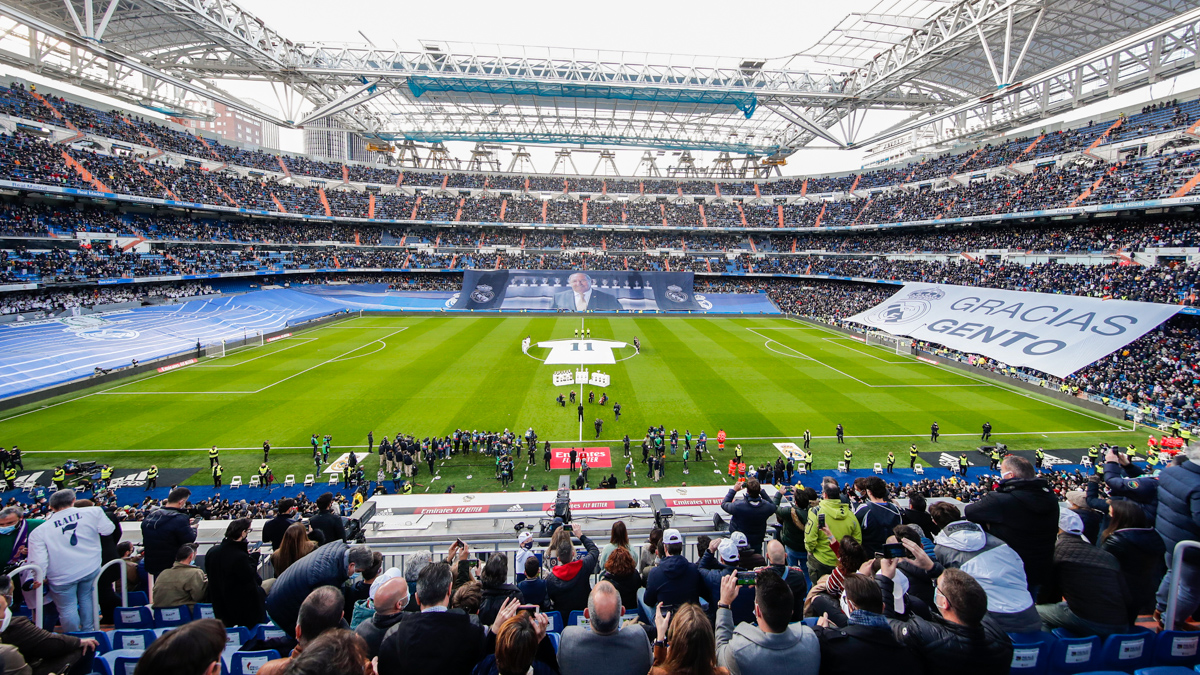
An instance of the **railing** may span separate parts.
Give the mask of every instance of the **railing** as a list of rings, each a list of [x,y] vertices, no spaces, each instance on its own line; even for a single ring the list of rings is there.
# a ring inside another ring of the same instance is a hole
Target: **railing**
[[[124,563],[128,561],[123,558],[117,558],[102,565],[98,574],[93,582],[93,612],[95,619],[95,625],[99,627],[101,612],[99,602],[99,590],[101,579],[105,570],[115,565],[120,565],[121,606],[129,607],[129,602],[128,579],[124,567]]]
[[[45,573],[43,569],[36,564],[26,563],[15,569],[8,574],[9,578],[13,580],[13,585],[19,589],[21,586],[19,574],[30,569],[34,572],[34,578],[37,584],[34,590],[35,600],[35,607],[31,608],[34,618],[35,626],[42,627],[43,614]]]
[[[1200,542],[1188,540],[1179,542],[1175,547],[1172,555],[1171,578],[1166,610],[1164,618],[1164,625],[1167,630],[1174,630],[1179,590],[1181,581],[1184,553],[1187,549],[1200,549]]]

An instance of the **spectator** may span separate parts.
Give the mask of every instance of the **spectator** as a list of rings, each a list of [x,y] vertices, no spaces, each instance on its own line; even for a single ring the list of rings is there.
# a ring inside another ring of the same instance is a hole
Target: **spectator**
[[[735,541],[732,537],[728,539],[718,539],[711,541],[709,549],[704,554],[698,566],[709,588],[709,598],[720,598],[723,580],[726,576],[732,576],[736,579],[739,572],[738,565],[740,554]],[[729,605],[733,613],[734,623],[749,623],[754,621],[754,612],[755,598],[754,589],[748,585],[738,585],[733,602]],[[715,614],[716,609],[712,608],[711,613]]]
[[[809,555],[808,562],[809,576],[814,581],[833,572],[838,563],[837,557],[828,540],[841,541],[846,535],[861,543],[862,537],[860,524],[847,504],[841,501],[841,490],[835,478],[827,477],[822,480],[823,498],[818,505],[816,514],[810,516],[805,528],[805,545]],[[825,525],[823,533],[821,526],[822,519]]]
[[[357,571],[371,568],[376,562],[369,547],[360,545],[351,547],[342,541],[335,541],[321,546],[317,550],[293,564],[279,577],[267,597],[266,608],[268,614],[280,628],[290,635],[294,634],[299,609],[304,600],[315,589],[326,585],[338,588]]]
[[[514,558],[514,562],[516,573],[516,581],[518,585],[526,579],[527,575],[527,561],[532,558],[536,561],[536,556],[532,550],[534,543],[534,539],[532,533],[528,531],[522,531],[518,536],[518,549]]]
[[[408,584],[403,577],[389,579],[381,584],[372,585],[374,612],[372,616],[358,625],[355,632],[366,641],[368,654],[372,658],[378,655],[380,646],[387,632],[404,618],[405,614],[403,610],[409,600]]]
[[[656,566],[660,557],[660,551],[663,545],[663,530],[656,527],[650,530],[647,542],[639,548],[638,561],[638,572],[646,579],[648,584],[650,570]]]
[[[925,498],[919,494],[908,493],[909,507],[901,510],[902,524],[914,525],[918,527],[918,532],[921,536],[931,539],[940,531],[927,511],[927,504]]]
[[[1110,553],[1117,559],[1129,589],[1135,612],[1139,615],[1152,613],[1154,609],[1154,595],[1165,572],[1163,556],[1165,549],[1162,539],[1154,529],[1148,526],[1144,509],[1135,500],[1115,499],[1110,502],[1109,509],[1110,519],[1108,527],[1102,532],[1099,543],[1102,549]]]
[[[1144,510],[1147,524],[1152,527],[1155,521],[1158,502],[1159,478],[1142,473],[1142,469],[1131,461],[1128,455],[1110,449],[1106,451],[1103,478],[1111,499],[1119,499],[1132,501]]]
[[[905,592],[920,600],[927,609],[935,606],[935,580],[944,571],[944,567],[929,556],[918,533],[913,525],[899,525],[894,530],[894,535],[888,539],[888,543],[899,543],[905,547],[909,554],[908,558],[899,559],[897,563],[898,572],[897,579],[903,578],[907,585]],[[935,546],[931,543],[931,550]]]
[[[860,523],[863,546],[869,558],[881,552],[885,540],[892,535],[895,527],[901,524],[902,518],[899,507],[889,501],[887,485],[879,476],[869,476],[864,481],[864,489],[867,500],[856,509],[855,514]]]
[[[815,490],[801,486],[785,497],[784,491],[776,491],[774,502],[776,506],[776,518],[781,525],[780,538],[787,554],[786,562],[787,566],[800,567],[807,578],[807,551],[804,544],[805,531],[809,514],[809,505],[816,497]]]
[[[450,607],[452,609],[459,610],[469,615],[477,615],[482,601],[482,587],[479,581],[475,580],[470,580],[457,587],[453,592]],[[478,621],[477,617],[472,620]]]
[[[794,673],[798,675],[818,675],[820,663],[820,648],[814,631],[802,622],[791,623],[797,603],[788,584],[772,569],[765,569],[758,572],[754,592],[754,622],[735,623],[731,607],[739,594],[735,577],[722,578],[720,596],[716,616],[716,639],[718,663],[733,675],[780,672]],[[783,547],[774,541],[778,553],[782,554]]]
[[[1011,666],[1013,649],[1010,639],[1000,626],[988,617],[988,597],[981,585],[968,574],[958,569],[947,569],[938,577],[935,604],[941,616],[928,621],[916,616],[910,616],[907,621],[892,621],[896,638],[915,652],[920,659],[927,675],[960,675],[967,671],[984,675],[1008,675]]]
[[[792,621],[800,621],[803,617],[803,603],[809,588],[810,584],[802,568],[787,565],[788,556],[785,546],[778,540],[770,540],[766,547],[768,569],[774,572],[788,587],[792,595],[794,602]]]
[[[1086,492],[1082,490],[1069,491],[1065,494],[1068,509],[1074,511],[1080,518],[1083,525],[1083,535],[1087,541],[1094,544],[1098,543],[1101,521],[1105,515],[1089,506]],[[1099,477],[1094,476],[1089,479],[1090,483],[1095,484],[1099,483]]]
[[[271,544],[272,550],[278,549],[287,530],[295,521],[297,510],[295,499],[285,497],[278,502],[276,516],[270,520],[263,526],[262,535],[262,544]]]
[[[1200,541],[1200,443],[1193,443],[1186,448],[1186,460],[1163,469],[1158,476],[1158,503],[1155,528],[1165,544],[1165,562],[1167,569],[1158,589],[1154,617],[1162,624],[1173,574],[1180,575],[1176,609],[1176,628],[1185,625],[1186,618],[1192,616],[1200,607],[1200,552],[1191,549],[1183,554],[1183,566],[1173,570],[1173,557],[1176,546],[1182,541]]]
[[[610,582],[602,580],[591,590],[585,614],[591,626],[568,626],[563,630],[557,658],[561,675],[585,675],[602,671],[608,675],[645,675],[651,666],[652,656],[650,642],[644,629],[636,624],[621,627],[621,621],[627,607],[617,589]]]
[[[857,572],[845,578],[845,591],[842,602],[848,618],[848,625],[841,628],[833,626],[825,616],[820,619],[816,633],[821,649],[821,675],[857,675],[886,663],[889,670],[899,673],[922,673],[919,662],[912,652],[895,638],[885,617],[884,593],[877,581]],[[886,575],[896,569],[889,559],[881,559],[881,574]]]
[[[399,578],[403,578],[403,573],[398,568],[392,567],[376,575],[369,586],[367,599],[357,600],[348,611],[350,630],[356,630],[359,625],[375,614],[375,598],[378,591],[388,580]],[[373,555],[379,555],[382,563],[382,554],[374,551]]]
[[[1000,539],[1022,558],[1028,587],[1036,598],[1037,589],[1048,582],[1053,563],[1056,525],[1059,506],[1045,479],[1036,477],[1031,462],[1021,457],[1009,454],[1001,463],[1001,479],[997,488],[975,503],[967,505],[964,512],[966,519],[984,526],[988,533]]]
[[[535,556],[526,557],[524,580],[517,584],[527,604],[538,605],[541,611],[550,611],[551,604],[548,598],[546,581],[541,576],[541,565]]]
[[[10,577],[0,575],[0,612],[6,619],[0,622],[0,637],[5,645],[15,648],[20,654],[23,660],[31,666],[33,675],[48,675],[52,673],[65,673],[97,647],[97,640],[90,638],[84,638],[48,631],[36,626],[29,618],[13,614],[11,609],[13,589]],[[6,655],[5,672],[9,672]]]
[[[309,526],[315,532],[320,532],[322,537],[322,543],[345,540],[346,536],[345,527],[342,517],[332,512],[331,507],[333,500],[333,493],[327,492],[317,497],[316,504],[319,512],[309,519]]]
[[[1111,553],[1092,545],[1083,538],[1083,523],[1075,512],[1069,510],[1061,512],[1059,523],[1060,533],[1055,552],[1051,581],[1052,597],[1063,597],[1063,601],[1050,604],[1038,604],[1037,610],[1047,631],[1062,627],[1079,636],[1097,635],[1105,639],[1108,635],[1128,632],[1135,615],[1129,591],[1117,560]]]
[[[610,534],[610,542],[601,550],[598,563],[600,568],[605,568],[609,555],[618,547],[625,548],[633,556],[633,550],[630,545],[626,526],[623,521],[619,520],[613,523]]]
[[[590,591],[590,578],[596,568],[599,551],[590,538],[582,534],[582,528],[578,522],[572,525],[572,533],[582,543],[587,552],[581,559],[575,559],[575,550],[570,538],[565,538],[557,547],[557,557],[559,564],[551,570],[550,576],[547,580],[547,593],[556,610],[566,617],[570,612],[583,610],[587,604],[587,598]]]
[[[638,592],[643,586],[643,579],[636,571],[633,558],[628,549],[621,547],[612,551],[605,566],[605,570],[601,575],[601,580],[609,582],[618,590],[623,605],[632,609],[638,607]]]
[[[223,540],[208,551],[205,557],[205,567],[209,581],[209,596],[215,616],[227,626],[244,626],[253,628],[264,622],[265,612],[265,595],[261,586],[262,580],[257,571],[260,553],[249,551],[248,537],[251,530],[251,521],[247,518],[241,518],[231,522],[227,527]]]
[[[293,563],[316,550],[318,546],[317,542],[311,540],[308,536],[308,532],[303,523],[292,523],[287,529],[278,547],[271,554],[271,562],[276,578],[280,577]]]
[[[418,551],[408,557],[405,569],[404,576],[409,588],[409,602],[404,611],[416,612],[420,610],[414,590],[421,571],[428,565],[432,563],[432,553],[429,551]]]
[[[193,544],[184,544],[176,554],[174,566],[160,573],[154,587],[153,605],[155,608],[187,605],[190,609],[194,604],[204,601],[207,595],[208,582],[204,572],[194,565],[197,547]]]
[[[775,515],[775,506],[770,502],[762,498],[760,483],[755,477],[748,480],[739,481],[728,491],[721,506],[722,510],[730,514],[729,532],[742,532],[746,537],[750,548],[757,553],[761,553],[767,527],[767,520]],[[744,489],[746,493],[743,500],[736,501],[737,493]]]
[[[362,638],[345,629],[335,628],[326,631],[310,642],[302,652],[292,658],[283,672],[286,675],[375,675],[367,648]]]
[[[649,572],[641,606],[642,611],[647,618],[653,616],[651,609],[659,604],[677,608],[689,603],[698,603],[701,598],[710,601],[714,599],[709,594],[708,587],[696,566],[683,556],[684,541],[679,531],[672,528],[663,532],[662,543],[665,548],[666,556]]]
[[[29,537],[29,562],[44,569],[47,587],[55,604],[64,633],[95,630],[94,599],[93,584],[100,571],[101,559],[101,536],[114,532],[114,525],[99,507],[75,508],[75,491],[69,489],[54,492],[49,499],[50,515],[43,526],[33,530]],[[34,588],[41,583],[34,581]]]
[[[301,603],[294,628],[297,644],[288,656],[270,661],[262,665],[258,671],[258,675],[280,675],[286,671],[291,660],[297,658],[311,642],[327,631],[338,629],[344,622],[344,598],[339,589],[333,586],[321,586],[314,589]]]
[[[689,603],[681,606],[674,612],[664,612],[660,604],[655,611],[655,625],[657,638],[653,644],[653,665],[648,675],[729,675],[728,669],[717,665],[715,636],[712,625],[698,605]]]
[[[956,506],[948,502],[937,502],[930,507],[930,513],[940,531],[935,540],[935,554],[937,561],[947,568],[961,569],[977,581],[987,594],[989,615],[1008,633],[1038,632],[1042,627],[1024,576],[1024,564],[1014,550],[998,538],[985,531],[978,524],[963,520]]]
[[[0,510],[0,562],[15,567],[23,566],[28,556],[28,538],[33,529],[43,524],[44,520],[26,517],[25,509],[17,504]],[[45,593],[43,599],[43,627],[52,629],[58,620],[49,594]],[[34,578],[31,570],[21,573],[20,579],[25,606],[33,610],[37,595],[23,586]],[[102,577],[101,592],[102,599],[104,590]],[[20,607],[20,602],[13,606]],[[111,594],[111,582],[109,588]]]
[[[138,660],[134,675],[161,675],[165,673],[176,675],[222,675],[222,654],[227,644],[226,628],[218,619],[200,619],[168,631],[151,644]]]
[[[465,613],[447,611],[450,600],[453,575],[449,565],[444,563],[431,563],[422,569],[416,585],[416,594],[420,612],[408,616],[388,632],[380,646],[378,660],[379,675],[402,675],[408,673],[436,673],[440,675],[468,675],[472,669],[487,653],[486,628],[474,623]],[[497,620],[506,620],[511,616],[517,603],[509,599],[498,615]]]
[[[171,567],[176,560],[176,554],[184,544],[193,543],[196,539],[196,531],[188,515],[183,512],[191,493],[187,487],[175,487],[169,494],[163,507],[149,513],[141,525],[145,567],[147,574],[156,577],[163,571]]]
[[[495,652],[486,656],[473,670],[473,675],[557,675],[555,655],[551,644],[545,639],[550,623],[549,617],[542,614],[531,615],[523,611],[515,616],[510,616],[496,629],[495,642]]]
[[[491,625],[495,620],[500,608],[508,598],[515,598],[519,603],[524,604],[526,600],[518,587],[507,582],[508,574],[507,554],[503,553],[493,553],[488,559],[484,566],[481,574],[482,592],[482,601],[478,611],[480,623],[484,625]]]

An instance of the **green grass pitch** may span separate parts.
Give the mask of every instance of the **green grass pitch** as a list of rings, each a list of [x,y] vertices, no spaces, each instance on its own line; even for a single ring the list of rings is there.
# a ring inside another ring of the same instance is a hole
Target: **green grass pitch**
[[[332,434],[336,453],[365,446],[368,430],[378,439],[401,432],[422,436],[451,433],[455,428],[522,431],[531,426],[554,445],[610,445],[616,474],[621,477],[620,439],[627,433],[637,444],[651,424],[709,434],[712,451],[719,427],[745,448],[748,462],[772,461],[779,455],[772,443],[799,439],[807,428],[814,434],[815,469],[834,469],[842,450],[833,439],[835,424],[842,423],[858,469],[883,460],[889,449],[905,459],[910,442],[929,451],[928,425],[937,420],[943,436],[937,450],[952,452],[976,448],[981,423],[991,421],[995,438],[1015,449],[1083,447],[1101,440],[1125,443],[1142,438],[1113,419],[949,368],[924,363],[816,326],[782,318],[511,316],[363,317],[330,324],[264,346],[237,351],[181,369],[64,396],[0,414],[0,443],[22,447],[27,468],[47,468],[71,457],[109,462],[119,467],[198,467],[190,483],[208,483],[206,447],[218,445],[227,476],[249,476],[261,460],[261,442],[270,439],[275,476],[312,473],[310,434]],[[582,325],[592,330],[593,339],[641,340],[642,354],[630,347],[617,351],[617,364],[600,368],[612,375],[608,406],[587,406],[587,424],[580,426],[574,408],[558,408],[553,399],[570,388],[552,386],[552,372],[568,367],[542,364],[539,347],[524,356],[519,343],[569,337]],[[489,458],[473,455],[444,462],[439,487],[453,482],[459,491],[497,490]],[[693,485],[725,482],[715,466],[693,466],[683,477],[681,461],[668,464],[667,482]],[[556,477],[541,470],[540,456],[534,468],[519,460],[515,489],[555,482]],[[591,420],[604,419],[601,442],[595,440]],[[612,401],[623,405],[621,421],[613,422]]]

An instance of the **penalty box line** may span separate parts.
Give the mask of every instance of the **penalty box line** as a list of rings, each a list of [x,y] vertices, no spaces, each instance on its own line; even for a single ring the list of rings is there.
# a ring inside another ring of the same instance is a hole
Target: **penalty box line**
[[[185,392],[173,391],[157,391],[135,392],[106,390],[95,394],[112,395],[194,395],[213,394],[222,395],[227,394],[250,395],[260,393],[277,385],[304,374],[318,367],[341,360],[355,352],[377,343],[383,345],[379,351],[386,346],[385,340],[390,337],[406,330],[409,327],[403,327],[382,337],[354,348],[320,363],[316,364],[294,374],[287,376],[256,390],[248,391],[189,391]]]
[[[1024,397],[1028,399],[1112,426],[1115,430],[1124,431],[1133,431],[1133,429],[1122,425],[1100,416],[1089,412],[1075,406],[1061,404],[1047,398],[1040,397],[1028,392],[1022,391],[1017,387],[997,382],[986,380],[969,372],[952,369],[942,363],[928,364],[929,365],[947,372],[981,383],[980,385],[958,385],[962,386],[988,386]],[[812,326],[838,336],[843,336],[842,334],[822,326]],[[788,318],[792,321],[804,325],[798,319]]]

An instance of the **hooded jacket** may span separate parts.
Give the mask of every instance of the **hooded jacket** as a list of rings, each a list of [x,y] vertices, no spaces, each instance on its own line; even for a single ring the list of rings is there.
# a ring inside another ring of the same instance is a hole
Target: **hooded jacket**
[[[1158,505],[1155,528],[1164,541],[1167,554],[1173,554],[1176,545],[1183,540],[1200,540],[1200,465],[1192,461],[1188,461],[1178,466],[1171,466],[1161,471],[1158,477]],[[1200,563],[1200,556],[1194,551],[1187,551],[1184,559],[1191,564]]]
[[[490,626],[494,621],[504,602],[509,598],[516,598],[520,603],[525,604],[525,598],[522,592],[514,585],[506,583],[498,586],[483,585],[482,590],[482,598],[480,606],[477,612],[481,625]]]
[[[679,606],[686,603],[697,603],[699,598],[703,597],[710,602],[714,601],[700,572],[696,566],[681,555],[669,555],[661,560],[657,566],[651,568],[647,577],[646,588],[643,598],[646,605],[652,609],[660,602],[669,606]]]
[[[1029,589],[1049,583],[1058,528],[1059,502],[1043,478],[1011,479],[1001,482],[998,488],[978,501],[965,507],[964,512],[966,520],[983,525],[991,535],[999,538],[1021,557]]]
[[[196,541],[196,532],[191,526],[190,519],[187,514],[173,507],[163,507],[150,512],[143,521],[141,525],[143,543],[145,548],[144,557],[146,572],[155,577],[163,571],[172,567],[177,553],[184,544]]]
[[[989,613],[1013,614],[1030,608],[1034,603],[1029,591],[1021,559],[1012,548],[996,537],[984,531],[980,525],[967,521],[956,521],[946,526],[935,538],[935,554],[938,562],[947,568],[958,568],[974,577],[987,593]]]
[[[758,626],[748,623],[735,624],[732,610],[717,609],[716,620],[717,665],[727,668],[731,675],[754,675],[785,672],[795,675],[818,675],[820,667],[820,646],[813,629],[802,623],[792,623],[784,633],[765,633]]]
[[[298,560],[286,569],[272,587],[266,603],[267,612],[277,625],[289,635],[294,636],[300,606],[312,591],[320,586],[329,585],[340,588],[347,578],[347,559],[348,545],[340,540],[324,545]]]
[[[845,536],[850,535],[857,541],[862,542],[862,533],[860,523],[851,510],[849,505],[837,499],[823,499],[809,516],[805,531],[805,546],[810,556],[814,556],[818,562],[830,567],[835,567],[838,561],[827,540],[819,528],[819,516],[823,513],[826,517],[826,526],[838,542]]]
[[[761,552],[767,528],[767,522],[776,512],[775,505],[760,493],[758,498],[751,498],[748,491],[744,499],[737,499],[737,493],[736,489],[730,489],[726,495],[721,507],[725,511],[731,515],[730,532],[741,532],[746,536],[749,547],[756,552]]]
[[[565,618],[572,611],[586,609],[590,589],[590,578],[596,569],[599,550],[587,535],[580,535],[580,541],[586,549],[586,554],[571,561],[554,567],[547,578],[547,594],[554,606]]]
[[[739,572],[739,569],[720,560],[710,552],[706,551],[698,567],[702,576],[709,588],[709,597],[719,598],[721,583],[724,577]],[[750,587],[739,587],[731,608],[734,624],[754,623],[755,590]],[[716,611],[716,606],[710,604],[710,612]]]
[[[776,516],[781,526],[780,540],[786,548],[796,551],[802,551],[806,549],[804,543],[806,522],[810,514],[807,510],[794,508],[791,500],[784,501],[784,495],[782,491],[777,491],[773,499],[776,509]]]
[[[1162,539],[1153,528],[1127,528],[1115,531],[1100,544],[1102,549],[1112,554],[1117,560],[1124,576],[1137,612],[1141,614],[1149,614],[1155,609],[1157,589],[1165,573],[1164,546]]]
[[[950,622],[939,618],[929,622],[913,615],[908,621],[889,620],[897,639],[915,652],[922,661],[927,675],[959,675],[969,671],[974,675],[1008,675],[1011,666],[1013,648],[1010,638],[991,618],[986,616],[981,626],[971,627]]]

